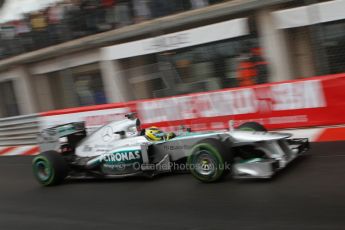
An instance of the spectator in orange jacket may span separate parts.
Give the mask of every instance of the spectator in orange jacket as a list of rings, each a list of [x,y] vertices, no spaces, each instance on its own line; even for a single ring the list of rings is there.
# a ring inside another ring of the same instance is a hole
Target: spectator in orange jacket
[[[242,51],[238,59],[237,70],[236,68],[237,74],[237,79],[240,86],[248,86],[258,84],[262,84],[268,82],[269,73],[268,70],[268,64],[262,56],[261,48],[257,47],[253,48],[252,49],[250,43],[243,43]]]
[[[266,83],[269,81],[269,77],[268,62],[263,58],[262,53],[262,49],[259,47],[255,47],[257,48],[252,48],[251,51],[252,56],[251,59],[255,66],[257,77],[257,82],[255,83],[260,84]]]
[[[238,58],[237,63],[238,63],[236,69],[237,75],[237,79],[239,86],[246,86],[255,85],[256,81],[257,73],[255,66],[255,64],[253,61],[252,56],[249,45],[246,43],[244,43],[242,49],[242,50]]]

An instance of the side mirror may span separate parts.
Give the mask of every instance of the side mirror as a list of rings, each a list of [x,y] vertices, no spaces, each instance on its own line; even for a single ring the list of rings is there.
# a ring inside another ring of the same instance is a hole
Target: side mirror
[[[137,116],[136,112],[131,112],[133,113],[129,113],[125,115],[125,117],[131,120],[133,120],[137,118]]]
[[[126,132],[124,131],[118,131],[113,134],[117,134],[121,136],[120,137],[121,139],[125,137]]]

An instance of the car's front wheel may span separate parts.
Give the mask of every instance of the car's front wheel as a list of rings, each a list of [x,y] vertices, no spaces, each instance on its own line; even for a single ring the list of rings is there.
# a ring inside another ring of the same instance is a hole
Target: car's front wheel
[[[60,183],[65,179],[68,174],[68,167],[67,163],[64,159],[58,152],[54,151],[47,151],[40,154],[34,158],[32,162],[33,172],[36,178],[41,184],[45,186],[49,186],[56,185]]]
[[[203,182],[209,183],[218,181],[224,178],[228,173],[231,169],[232,157],[231,148],[227,148],[227,146],[219,140],[209,138],[211,139],[206,139],[199,142],[193,147],[187,161],[191,174],[197,179]]]

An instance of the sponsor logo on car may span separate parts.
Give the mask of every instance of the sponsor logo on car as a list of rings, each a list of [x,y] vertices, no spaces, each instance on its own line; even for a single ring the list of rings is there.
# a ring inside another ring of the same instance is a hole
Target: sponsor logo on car
[[[128,163],[141,161],[141,153],[139,150],[135,150],[133,151],[125,151],[115,152],[110,154],[106,154],[101,157],[101,161],[103,162],[110,163],[124,163],[122,162]]]
[[[185,150],[190,149],[193,147],[190,145],[166,145],[162,148],[164,148],[164,150],[168,151],[181,150]]]
[[[104,142],[108,142],[112,140],[113,138],[113,134],[114,134],[113,130],[111,126],[105,126],[107,127],[103,128],[102,135],[101,135]]]

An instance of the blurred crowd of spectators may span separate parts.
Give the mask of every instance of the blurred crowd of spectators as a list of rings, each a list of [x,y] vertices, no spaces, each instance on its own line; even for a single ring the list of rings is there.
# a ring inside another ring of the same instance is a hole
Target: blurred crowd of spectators
[[[216,3],[224,1],[222,0],[64,0],[39,11],[33,12],[23,15],[23,19],[0,24],[0,59],[49,46],[85,36],[97,33],[122,27],[128,25],[193,9],[204,7]]]

